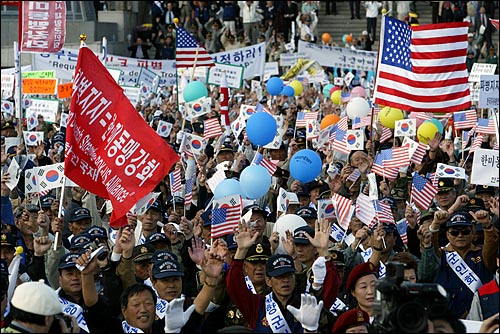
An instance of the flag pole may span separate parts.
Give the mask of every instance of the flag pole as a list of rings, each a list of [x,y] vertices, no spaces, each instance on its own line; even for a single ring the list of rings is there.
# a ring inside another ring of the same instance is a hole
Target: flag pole
[[[17,94],[14,95],[15,108],[15,112],[17,120],[18,136],[22,142],[23,141],[23,137],[21,129],[22,119],[22,81],[20,47],[17,41],[14,41],[14,52],[15,74],[15,78],[16,84]],[[21,21],[23,17],[19,16],[19,21]],[[21,6],[19,4],[19,9]]]
[[[194,62],[192,69],[191,82],[194,81],[194,77],[196,68],[199,51],[199,44],[197,44],[196,52]],[[184,130],[185,126],[185,123],[187,114],[187,110],[185,110],[185,116],[184,114],[181,130]]]

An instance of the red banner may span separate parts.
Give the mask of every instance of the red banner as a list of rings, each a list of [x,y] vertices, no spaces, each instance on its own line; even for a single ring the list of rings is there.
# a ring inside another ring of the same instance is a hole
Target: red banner
[[[111,200],[113,208],[110,225],[115,226],[127,221],[123,218],[136,202],[152,191],[168,172],[173,164],[180,158],[173,150],[143,119],[124,94],[122,89],[115,81],[94,53],[88,47],[81,47],[73,81],[74,85],[66,136],[65,165],[65,175],[80,186],[92,193]]]
[[[22,18],[18,18],[22,21],[22,33],[20,47],[20,52],[45,53],[55,53],[62,49],[65,41],[66,25],[66,1],[22,1]]]

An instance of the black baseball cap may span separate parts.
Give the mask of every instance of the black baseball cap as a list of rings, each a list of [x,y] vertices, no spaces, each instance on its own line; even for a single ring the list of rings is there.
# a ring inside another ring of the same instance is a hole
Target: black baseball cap
[[[60,270],[65,269],[76,268],[76,260],[78,259],[79,255],[80,254],[74,253],[68,253],[64,255],[60,258],[58,269]]]
[[[87,229],[86,233],[88,233],[90,237],[94,240],[98,238],[107,239],[108,239],[108,237],[107,232],[105,228],[100,226],[92,226],[88,229]]]
[[[305,233],[309,234],[310,237],[314,238],[315,234],[315,232],[313,228],[307,225],[308,226],[302,226],[295,229],[293,233],[293,237],[294,243],[299,244],[310,244],[310,242]]]
[[[238,247],[234,237],[234,234],[228,234],[225,239],[227,246],[228,250],[236,250],[237,248]],[[248,256],[248,253],[247,254]]]
[[[446,228],[458,226],[472,226],[472,222],[473,220],[469,213],[463,212],[456,212],[450,217],[446,223]]]
[[[183,198],[179,196],[170,196],[167,201],[167,208],[173,207],[175,201],[175,206],[180,205],[184,205],[184,198]]]
[[[465,212],[471,211],[475,212],[481,210],[486,210],[485,204],[483,200],[479,198],[471,197],[468,202],[464,209]]]
[[[243,209],[242,216],[243,216],[250,210],[252,210],[252,213],[256,212],[261,214],[264,218],[265,220],[268,216],[268,214],[266,210],[262,208],[257,204],[252,204],[247,206]]]
[[[275,277],[283,275],[289,273],[295,273],[296,271],[293,259],[290,255],[286,254],[275,254],[268,259],[266,263],[266,274],[271,277]]]
[[[158,250],[154,252],[151,258],[151,262],[153,263],[166,261],[167,260],[178,261],[178,259],[177,255],[169,251],[165,250]]]
[[[303,206],[296,209],[295,214],[305,219],[317,219],[317,212],[314,208],[306,206]]]
[[[92,240],[91,236],[87,233],[82,233],[78,235],[73,237],[71,240],[70,250],[78,250],[82,248],[86,245],[92,241]]]
[[[386,196],[382,198],[381,197],[380,202],[381,202],[386,204],[390,206],[391,209],[397,209],[397,202],[393,197],[389,196]]]
[[[477,185],[475,189],[475,194],[488,194],[494,196],[496,191],[496,188],[491,186],[483,185]]]
[[[148,210],[153,209],[157,210],[157,211],[161,212],[162,215],[163,213],[163,205],[159,197],[149,206]]]
[[[253,244],[248,250],[245,259],[245,261],[251,262],[266,261],[268,260],[272,253],[271,254],[271,249],[269,244],[259,243],[255,244]]]
[[[41,208],[44,209],[50,209],[55,199],[54,197],[50,195],[45,195],[47,196],[42,196],[40,199]]]
[[[71,212],[70,216],[69,221],[72,222],[80,221],[85,219],[89,219],[91,220],[90,210],[86,208],[82,207],[75,207]]]
[[[158,279],[170,277],[183,277],[184,273],[182,271],[179,262],[174,260],[168,259],[168,260],[153,262],[152,274],[153,278]]]

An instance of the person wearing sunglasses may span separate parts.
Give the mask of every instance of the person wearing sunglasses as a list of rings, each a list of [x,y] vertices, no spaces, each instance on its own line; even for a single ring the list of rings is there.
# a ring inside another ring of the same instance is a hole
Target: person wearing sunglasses
[[[493,225],[489,214],[486,210],[472,211],[460,211],[449,215],[447,211],[441,210],[435,212],[433,221],[428,229],[432,234],[431,238],[423,238],[422,258],[419,265],[430,270],[435,278],[434,282],[443,286],[448,293],[449,298],[448,309],[457,317],[464,319],[469,311],[474,294],[483,284],[487,283],[492,279],[496,269],[496,255],[498,251],[498,231]],[[476,228],[475,224],[480,224],[484,231],[484,246],[473,245],[473,236]],[[440,224],[445,224],[448,243],[445,247],[438,247],[438,233]]]

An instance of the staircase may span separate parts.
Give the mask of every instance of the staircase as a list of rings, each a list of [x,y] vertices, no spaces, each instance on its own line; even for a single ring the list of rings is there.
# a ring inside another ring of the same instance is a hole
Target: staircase
[[[343,46],[345,45],[342,41],[342,36],[345,34],[351,34],[355,38],[359,38],[363,30],[366,30],[366,12],[361,1],[360,9],[361,19],[354,18],[352,21],[349,6],[349,1],[336,1],[337,5],[337,15],[326,15],[325,6],[325,1],[321,1],[321,8],[319,14],[319,21],[316,28],[318,39],[320,44],[322,34],[326,32],[330,33],[333,41],[339,46]],[[432,10],[428,1],[416,1],[416,7],[418,18],[420,24],[427,24],[432,23]],[[378,48],[378,43],[380,36],[380,28],[382,18],[380,14],[377,20],[377,32],[376,36],[377,40],[372,47],[375,52]],[[396,1],[394,1],[393,10],[389,15],[397,18],[396,5]]]

